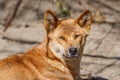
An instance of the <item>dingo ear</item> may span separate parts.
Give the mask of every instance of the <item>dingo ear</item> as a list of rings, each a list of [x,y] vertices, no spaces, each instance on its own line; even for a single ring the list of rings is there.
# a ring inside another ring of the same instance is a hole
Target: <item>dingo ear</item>
[[[54,30],[57,26],[57,22],[58,20],[54,13],[50,10],[47,10],[44,16],[44,25],[47,32]]]
[[[88,31],[90,30],[92,20],[92,16],[90,11],[88,10],[85,11],[78,17],[76,21],[77,21],[77,24],[78,22],[80,26],[83,27]]]

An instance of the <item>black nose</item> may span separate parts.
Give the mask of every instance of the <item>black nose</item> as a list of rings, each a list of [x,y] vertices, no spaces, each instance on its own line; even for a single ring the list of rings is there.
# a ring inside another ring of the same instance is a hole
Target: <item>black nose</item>
[[[71,48],[70,47],[69,52],[71,55],[76,55],[77,51],[77,48]]]

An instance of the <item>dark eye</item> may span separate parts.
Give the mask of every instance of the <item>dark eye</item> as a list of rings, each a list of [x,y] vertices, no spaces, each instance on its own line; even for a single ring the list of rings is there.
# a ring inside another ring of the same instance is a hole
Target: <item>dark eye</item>
[[[61,38],[59,39],[65,40],[65,37],[62,36],[58,38]]]
[[[80,35],[75,35],[75,39],[76,38],[80,37]]]

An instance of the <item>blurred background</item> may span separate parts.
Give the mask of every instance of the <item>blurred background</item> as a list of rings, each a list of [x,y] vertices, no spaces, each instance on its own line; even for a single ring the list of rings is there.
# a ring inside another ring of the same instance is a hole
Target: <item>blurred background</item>
[[[57,16],[61,18],[63,17],[67,18],[68,17],[73,18],[77,18],[81,13],[83,11],[87,9],[91,11],[93,16],[92,27],[89,35],[87,39],[87,42],[85,47],[81,65],[81,74],[87,74],[89,75],[98,77],[97,80],[119,80],[120,78],[120,0],[0,0],[0,59],[2,59],[8,56],[15,54],[22,54],[22,53],[43,41],[45,36],[45,30],[43,24],[43,17],[46,10],[49,9],[56,13]],[[9,24],[9,21],[16,8],[16,5],[18,5],[19,3],[19,5],[16,11],[16,14],[11,21],[11,24]]]

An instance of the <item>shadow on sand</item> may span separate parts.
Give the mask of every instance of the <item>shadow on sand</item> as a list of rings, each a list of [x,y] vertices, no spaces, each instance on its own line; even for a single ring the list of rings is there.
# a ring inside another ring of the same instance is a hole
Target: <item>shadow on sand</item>
[[[99,76],[96,77],[94,77],[87,79],[81,79],[84,80],[110,80]]]

